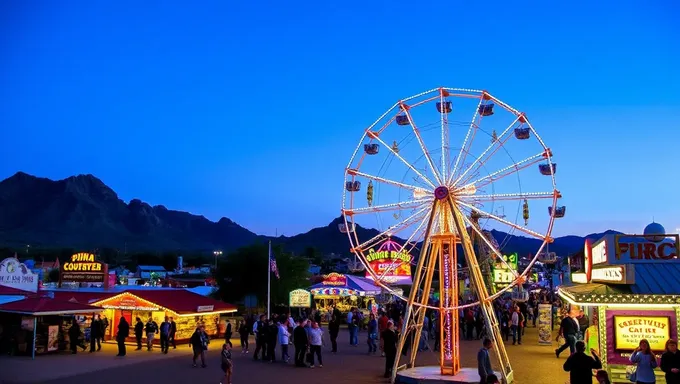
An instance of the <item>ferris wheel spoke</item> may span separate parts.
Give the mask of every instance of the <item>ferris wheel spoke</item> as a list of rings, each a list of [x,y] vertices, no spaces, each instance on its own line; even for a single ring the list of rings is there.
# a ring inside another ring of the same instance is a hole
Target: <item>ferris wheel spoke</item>
[[[391,146],[386,144],[379,136],[378,132],[367,132],[368,136],[373,139],[377,140],[382,146],[386,148],[397,158],[412,171],[421,179],[430,186],[434,189],[436,186],[426,177],[411,164],[407,161],[396,151]]]
[[[553,199],[557,192],[553,191],[551,192],[536,192],[514,193],[495,194],[479,195],[461,195],[459,198],[467,200],[469,199],[472,202],[485,202],[489,201],[510,200],[516,200],[549,199]]]
[[[427,203],[431,203],[431,199],[417,199],[406,201],[373,206],[369,207],[364,207],[348,209],[343,210],[343,214],[350,216],[360,214],[393,211],[398,210],[413,209],[417,209],[421,205]]]
[[[517,116],[513,121],[497,138],[497,140],[492,141],[490,145],[479,155],[467,169],[460,174],[453,184],[455,185],[459,183],[468,173],[474,169],[477,169],[483,166],[493,155],[496,151],[502,147],[504,142],[508,140],[510,136],[505,137],[511,129],[518,121],[520,116]],[[490,156],[485,160],[485,155],[494,148],[494,150]],[[478,164],[479,162],[479,166],[477,168],[473,168]]]
[[[506,225],[524,233],[543,241],[547,240],[552,242],[551,238],[529,229],[518,225],[495,215],[487,212],[463,201],[457,200],[456,204],[466,207],[475,212],[479,214],[483,217],[492,219],[498,222]]]
[[[368,250],[386,237],[393,235],[402,231],[407,228],[412,224],[417,221],[421,219],[420,215],[422,215],[426,212],[431,209],[431,205],[422,207],[414,213],[401,221],[391,226],[382,232],[367,241],[356,246],[354,250],[359,251]]]
[[[448,108],[445,104],[445,95],[449,95],[448,91],[443,90],[445,89],[440,89],[439,95],[440,103],[440,116],[441,138],[441,167],[440,171],[441,175],[441,180],[446,182],[447,178],[446,172],[446,168],[448,161],[447,157],[448,151],[449,134],[448,125]]]
[[[547,150],[527,158],[509,166],[501,169],[476,180],[470,182],[467,179],[464,184],[463,182],[461,187],[454,189],[457,191],[472,190],[476,190],[481,188],[503,178],[518,172],[521,170],[538,163],[545,159],[548,155],[549,150]]]
[[[482,93],[479,98],[479,101],[474,113],[464,140],[457,157],[456,158],[448,180],[447,181],[447,185],[450,185],[458,170],[458,166],[460,162],[461,157],[463,157],[463,161],[461,166],[464,166],[468,151],[471,146],[478,127],[477,123],[479,115],[479,110],[484,100],[484,94]]]
[[[430,192],[425,190],[421,187],[416,186],[396,181],[381,177],[368,174],[360,171],[356,169],[347,169],[347,174],[354,176],[358,176],[363,177],[379,182],[392,185],[398,187],[407,189],[412,191],[424,194],[433,194]]]
[[[412,128],[416,138],[423,153],[430,167],[434,177],[437,182],[441,185],[442,181],[438,171],[437,170],[429,153],[418,128],[409,110],[410,108],[408,105],[401,103],[400,106],[407,118]]]
[[[518,272],[515,270],[505,261],[503,256],[499,250],[491,243],[483,232],[479,229],[477,224],[472,222],[467,216],[463,215],[463,218],[477,235],[485,244],[495,255],[495,259],[500,260],[505,266],[509,270],[514,274],[515,278],[519,276]]]

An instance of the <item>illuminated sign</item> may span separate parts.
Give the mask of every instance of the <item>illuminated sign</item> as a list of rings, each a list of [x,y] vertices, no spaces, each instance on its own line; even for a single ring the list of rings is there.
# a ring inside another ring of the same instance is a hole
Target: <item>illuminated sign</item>
[[[575,283],[580,283],[585,284],[589,282],[585,273],[583,273],[575,272],[571,274],[571,281]]]
[[[514,280],[514,273],[509,270],[505,269],[494,269],[494,277],[493,282],[498,285],[506,285],[512,283]]]
[[[680,252],[680,246],[679,235],[675,234],[673,235],[659,235],[662,239],[657,242],[649,240],[642,235],[616,235],[616,261],[625,263],[628,262],[649,262],[672,261],[680,261],[677,256]]]
[[[214,309],[214,305],[205,305],[201,306],[197,306],[196,312],[198,313],[205,312],[212,312]]]
[[[616,284],[634,284],[634,265],[618,265],[614,266],[610,266],[597,268],[592,269],[591,278],[591,282],[600,282]]]
[[[327,275],[324,275],[323,278],[322,284],[324,285],[335,286],[346,286],[347,284],[347,280],[346,276],[338,273],[333,272]]]
[[[587,240],[586,238],[584,248],[584,266],[586,279],[586,283],[591,281],[591,274],[593,262],[591,242],[588,238]]]
[[[128,294],[121,295],[115,296],[109,299],[101,301],[97,306],[103,308],[107,308],[125,310],[148,311],[158,311],[159,307],[151,305],[152,303],[145,302],[136,297]]]
[[[670,337],[670,317],[664,316],[614,316],[613,321],[614,325],[615,343],[615,349],[619,351],[631,351],[638,347],[640,340],[644,339],[648,341],[653,351],[663,351],[665,348],[665,343]]]
[[[493,268],[493,281],[496,286],[501,287],[505,286],[513,282],[515,278],[515,274],[518,268],[518,253],[514,253],[509,255],[503,255],[503,262],[497,260]]]
[[[593,265],[602,264],[607,262],[607,242],[608,241],[604,240],[599,243],[591,248],[592,263]]]
[[[296,308],[311,308],[311,293],[303,289],[297,289],[289,292],[289,307]]]
[[[411,270],[412,256],[403,251],[403,247],[394,241],[386,240],[377,251],[371,249],[366,256],[366,260],[369,268],[366,272],[366,278],[374,280],[373,273],[383,282],[401,284],[411,284]]]
[[[100,262],[96,261],[94,254],[88,253],[77,253],[72,256],[69,261],[64,263],[61,267],[60,280],[63,282],[79,282],[102,283],[108,283],[108,266]]]

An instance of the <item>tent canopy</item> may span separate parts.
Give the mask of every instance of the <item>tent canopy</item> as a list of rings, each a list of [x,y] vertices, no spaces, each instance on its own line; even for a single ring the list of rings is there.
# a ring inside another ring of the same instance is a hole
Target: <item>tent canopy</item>
[[[383,289],[379,286],[375,285],[374,282],[369,279],[363,277],[350,275],[344,275],[346,278],[346,284],[341,286],[335,286],[323,284],[323,282],[314,285],[309,288],[310,292],[314,295],[343,296],[374,296],[380,294]]]

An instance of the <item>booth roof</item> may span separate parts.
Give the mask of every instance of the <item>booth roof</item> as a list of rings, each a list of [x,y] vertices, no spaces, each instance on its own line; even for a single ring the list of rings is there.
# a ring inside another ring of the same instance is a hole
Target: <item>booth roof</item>
[[[343,286],[339,286],[325,285],[321,282],[312,286],[308,289],[331,288],[341,288],[350,289],[356,291],[364,292],[371,295],[375,294],[379,294],[381,291],[381,287],[374,284],[375,283],[371,280],[363,277],[351,275],[345,275],[347,282],[347,284]]]
[[[26,291],[19,289],[11,287],[0,285],[0,295],[24,295],[28,296],[31,295],[35,295],[35,293],[28,291]]]
[[[66,301],[56,300],[45,297],[33,297],[0,305],[0,312],[24,314],[36,316],[57,315],[88,313],[99,312],[103,309],[94,306]]]
[[[140,290],[129,289],[124,292],[135,296],[149,302],[170,310],[180,315],[196,314],[199,306],[213,306],[213,309],[208,313],[221,313],[234,312],[238,309],[236,306],[191,292],[184,289]],[[93,302],[95,305],[122,293],[118,293],[107,298]]]
[[[680,295],[680,263],[675,262],[669,263],[661,263],[657,264],[647,263],[643,263],[635,264],[635,284],[630,285],[631,292],[637,294],[675,295]]]
[[[103,291],[95,292],[89,291],[71,290],[69,291],[51,291],[54,295],[54,299],[58,300],[65,301],[75,302],[83,304],[88,304],[97,301],[103,300],[114,296],[120,293],[119,292]]]

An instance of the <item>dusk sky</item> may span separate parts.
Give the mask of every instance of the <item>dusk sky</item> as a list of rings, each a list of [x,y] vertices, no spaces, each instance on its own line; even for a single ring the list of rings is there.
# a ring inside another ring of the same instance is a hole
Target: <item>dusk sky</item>
[[[484,89],[526,114],[554,154],[559,167],[555,179],[569,213],[556,224],[554,235],[584,234],[612,229],[636,233],[654,218],[671,232],[680,226],[678,133],[680,128],[680,22],[680,5],[674,1],[476,2],[419,2],[395,1],[289,2],[216,1],[212,2],[144,2],[28,1],[12,0],[0,4],[0,180],[20,171],[57,180],[76,174],[94,174],[127,201],[134,198],[218,220],[224,215],[256,233],[293,235],[330,222],[340,214],[343,172],[365,128],[398,100],[439,86]]]

